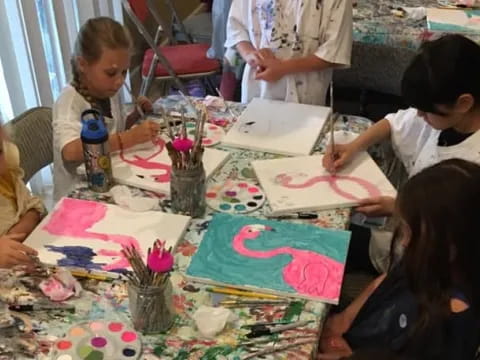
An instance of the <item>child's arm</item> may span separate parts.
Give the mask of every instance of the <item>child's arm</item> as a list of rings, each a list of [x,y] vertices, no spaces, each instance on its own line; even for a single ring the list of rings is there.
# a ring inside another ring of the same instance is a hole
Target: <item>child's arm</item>
[[[136,100],[136,105],[133,111],[128,115],[127,114],[126,123],[126,129],[130,129],[137,121],[141,119],[142,115],[139,111],[138,107],[140,107],[144,114],[153,112],[153,106],[151,102],[147,97],[143,96],[139,96]]]
[[[316,71],[320,71],[335,65],[320,58],[315,55],[310,55],[305,57],[282,60],[275,58],[262,59],[258,65],[263,69],[256,74],[255,80],[262,80],[271,82],[273,81],[277,81],[286,75],[290,74]]]
[[[34,209],[30,209],[20,218],[19,222],[9,229],[8,234],[23,234],[23,237],[16,239],[19,241],[24,241],[27,236],[32,232],[41,220],[41,215],[38,211]]]
[[[140,125],[132,128],[124,132],[109,135],[109,147],[112,152],[120,150],[121,147],[125,148],[129,148],[135,145],[147,142],[153,140],[158,135],[159,125],[152,121],[147,120]],[[62,150],[62,156],[65,162],[78,162],[83,161],[83,151],[81,139],[78,138],[65,145]]]
[[[347,144],[337,144],[333,150],[329,145],[322,160],[324,168],[333,173],[339,170],[350,162],[355,156],[358,153],[366,150],[371,146],[389,138],[391,133],[391,129],[390,122],[386,119],[382,119],[357,137],[355,140]]]
[[[387,274],[382,274],[366,287],[356,299],[342,312],[329,317],[325,324],[324,328],[322,331],[322,337],[337,336],[342,336],[351,326],[351,325],[357,316],[359,312],[368,299],[383,281]]]

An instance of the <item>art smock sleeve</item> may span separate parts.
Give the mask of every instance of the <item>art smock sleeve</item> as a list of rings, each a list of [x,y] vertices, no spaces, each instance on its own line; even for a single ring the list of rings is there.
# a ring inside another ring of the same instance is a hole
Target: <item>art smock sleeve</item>
[[[351,60],[353,26],[352,19],[352,4],[351,0],[333,0],[330,10],[322,20],[322,21],[328,21],[323,36],[320,33],[320,38],[322,42],[314,54],[318,57],[328,62],[345,66],[346,67],[350,66]]]
[[[248,6],[249,0],[233,0],[230,10],[227,22],[227,35],[225,45],[226,48],[230,48],[236,46],[239,42],[246,41],[251,42],[249,34],[249,25],[250,17],[248,12],[249,4]]]
[[[411,108],[405,110],[400,110],[395,113],[389,114],[385,117],[389,122],[391,130],[391,140],[392,146],[396,154],[400,159],[406,168],[409,175],[420,152],[423,148],[431,135],[433,130],[422,118],[417,115],[417,109]]]

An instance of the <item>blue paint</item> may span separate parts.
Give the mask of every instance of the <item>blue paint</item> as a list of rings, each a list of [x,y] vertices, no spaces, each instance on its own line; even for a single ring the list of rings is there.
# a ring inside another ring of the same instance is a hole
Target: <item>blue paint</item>
[[[64,255],[65,257],[57,261],[58,266],[79,267],[91,270],[101,270],[103,265],[107,264],[95,263],[92,261],[96,254],[91,248],[82,246],[56,246],[46,245],[45,247],[50,251],[60,253]]]
[[[222,210],[227,211],[225,210],[229,210],[231,209],[231,205],[224,203],[222,204],[218,207]]]
[[[246,209],[245,205],[241,204],[238,204],[234,206],[234,209],[237,211],[245,211]]]
[[[247,285],[290,293],[296,293],[283,279],[283,269],[291,260],[291,256],[287,254],[278,255],[271,258],[250,258],[237,253],[232,246],[233,239],[243,226],[254,224],[263,224],[271,227],[276,231],[263,233],[256,239],[245,242],[245,246],[252,250],[260,250],[267,251],[287,246],[298,249],[309,250],[328,256],[345,264],[351,232],[346,231],[326,229],[311,225],[289,223],[221,213],[217,213],[213,217],[206,233],[186,272],[189,276],[208,279],[221,283],[236,285]]]

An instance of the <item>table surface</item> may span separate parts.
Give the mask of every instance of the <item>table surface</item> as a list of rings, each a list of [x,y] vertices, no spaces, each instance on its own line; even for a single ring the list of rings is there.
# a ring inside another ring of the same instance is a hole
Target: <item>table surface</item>
[[[183,275],[207,228],[213,211],[209,211],[203,219],[193,219],[183,241],[179,243],[175,255],[175,270],[171,276],[174,290],[174,306],[177,314],[175,323],[172,329],[166,333],[153,336],[143,336],[143,359],[240,359],[248,353],[237,346],[245,332],[240,326],[261,321],[292,320],[312,320],[311,324],[301,329],[291,330],[286,334],[302,336],[319,336],[320,330],[328,311],[328,306],[320,302],[302,301],[288,309],[277,306],[265,306],[258,308],[243,308],[233,310],[238,318],[237,325],[224,331],[213,340],[203,339],[198,334],[191,316],[200,305],[211,306],[213,301],[221,297],[205,291],[203,285],[187,282]],[[72,314],[59,311],[36,313],[32,320],[37,333],[36,338],[45,348],[50,347],[55,339],[62,336],[68,328],[77,322],[97,319],[117,320],[130,324],[126,287],[124,283],[108,283],[86,282],[80,298],[68,301],[76,305],[76,312]],[[257,183],[250,165],[251,159],[263,159],[275,157],[271,154],[234,149],[229,149],[232,154],[228,162],[209,179],[209,185],[223,183],[228,178],[241,179]],[[320,212],[319,218],[308,222],[315,225],[331,228],[344,229],[348,221],[349,209]],[[293,348],[289,351],[268,355],[266,359],[309,359],[316,351],[316,343]],[[111,202],[110,197],[89,191],[84,185],[71,192],[71,197],[90,200]],[[364,118],[350,117],[348,122],[340,121],[336,127],[361,132],[371,123]],[[231,118],[228,113],[211,112],[210,117],[216,120],[230,122]],[[238,114],[244,109],[242,104],[231,103],[231,109]],[[164,104],[175,107],[177,99],[163,99]],[[132,189],[134,193],[150,196],[154,194],[137,189]],[[263,217],[264,208],[247,215]],[[317,151],[321,151],[324,146],[325,138],[317,146]]]
[[[389,0],[357,0],[357,4],[354,10],[353,24],[354,32],[354,40],[361,43],[385,45],[396,47],[418,48],[423,41],[437,38],[443,35],[443,33],[437,32],[430,32],[427,28],[427,22],[425,18],[420,20],[413,20],[407,17],[403,18],[394,15],[390,12],[400,6],[411,7],[418,7],[422,6],[426,8],[439,6],[437,0],[403,0],[399,1]],[[480,41],[480,34],[468,34],[467,36],[476,41]]]

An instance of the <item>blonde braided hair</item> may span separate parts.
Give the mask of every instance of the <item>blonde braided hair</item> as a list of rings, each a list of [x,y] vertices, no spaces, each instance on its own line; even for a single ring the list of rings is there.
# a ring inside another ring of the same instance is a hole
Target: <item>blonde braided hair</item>
[[[97,99],[89,93],[88,88],[82,82],[82,75],[78,65],[78,58],[82,57],[89,63],[94,63],[101,58],[104,46],[110,49],[115,49],[124,48],[131,49],[132,45],[131,38],[126,28],[114,20],[108,17],[98,17],[87,20],[80,29],[75,42],[73,55],[71,59],[72,75],[71,85],[75,88],[78,93],[83,96],[86,101],[91,104],[92,108],[100,109],[99,99]]]

